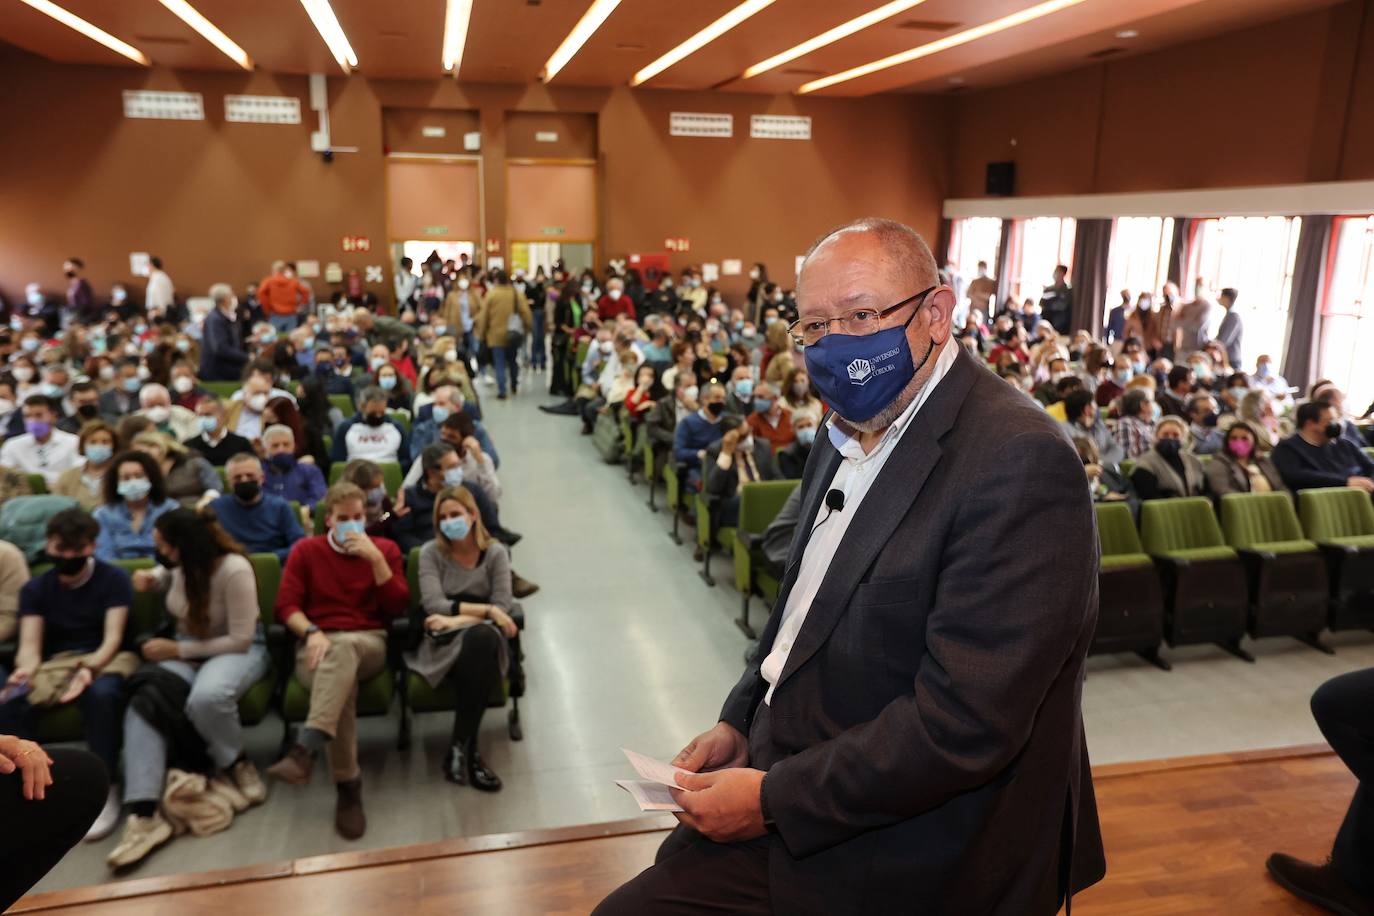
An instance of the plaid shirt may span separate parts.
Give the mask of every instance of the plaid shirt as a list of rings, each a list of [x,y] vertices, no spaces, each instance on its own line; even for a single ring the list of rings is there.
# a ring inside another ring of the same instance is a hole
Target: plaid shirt
[[[1126,416],[1119,419],[1114,432],[1115,439],[1121,446],[1125,454],[1125,460],[1133,460],[1151,448],[1153,443],[1153,429],[1152,425],[1133,417]]]

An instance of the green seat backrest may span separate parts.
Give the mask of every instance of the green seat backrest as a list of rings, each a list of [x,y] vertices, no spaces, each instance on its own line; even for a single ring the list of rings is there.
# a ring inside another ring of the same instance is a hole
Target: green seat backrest
[[[324,510],[324,504],[321,502],[316,504],[313,514],[314,523],[313,528],[313,533],[317,535],[324,534],[326,530]]]
[[[1290,499],[1285,493],[1270,492],[1266,493],[1234,493],[1224,495],[1221,500],[1221,523],[1227,545],[1238,548],[1250,547],[1255,544],[1302,540],[1303,533]]]
[[[408,435],[411,428],[411,417],[409,411],[398,409],[388,409],[387,416],[399,423]]]
[[[1299,510],[1303,529],[1309,539],[1324,540],[1329,538],[1374,535],[1374,505],[1367,494],[1360,490],[1348,487],[1302,490],[1298,492]]]
[[[328,396],[332,407],[339,409],[345,420],[355,415],[355,406],[351,397],[345,394],[331,394]]]
[[[48,493],[46,480],[42,474],[36,473],[26,474],[26,476],[31,495],[43,495]]]
[[[332,454],[332,442],[333,440],[331,435],[327,434],[322,436],[323,445],[326,454]]]
[[[1121,476],[1125,478],[1129,478],[1134,469],[1136,461],[1129,459],[1125,459],[1120,463],[1119,468]]]
[[[383,472],[385,489],[390,496],[394,497],[400,488],[405,477],[399,462],[378,462],[379,466]],[[328,482],[330,486],[338,482],[341,478],[347,463],[335,461],[331,466]]]
[[[162,623],[165,615],[164,594],[158,591],[140,592],[134,591],[129,621],[126,627],[126,633],[134,635],[150,633],[156,630]],[[131,576],[134,571],[144,569],[152,569],[156,564],[151,558],[114,560],[114,564],[122,568]]]
[[[772,523],[793,491],[799,484],[800,480],[780,480],[776,481],[758,481],[745,483],[740,490],[740,500],[738,530],[749,533],[761,533]]]
[[[1129,505],[1121,502],[1096,504],[1096,518],[1102,556],[1130,554],[1139,554],[1144,552]]]
[[[234,381],[203,381],[199,384],[205,389],[216,397],[222,400],[228,400],[236,392],[240,389],[240,382]]]
[[[407,580],[410,591],[412,607],[420,608],[420,591],[419,576],[420,556],[423,546],[412,547],[407,559],[406,568]]]
[[[282,568],[277,556],[271,553],[254,553],[249,556],[255,574],[260,617],[264,630],[275,621],[275,603],[282,576]]]
[[[215,470],[219,476],[222,486],[222,492],[229,492],[227,473],[226,467],[221,465],[222,466],[215,466]]]
[[[1146,553],[1156,554],[1168,551],[1225,546],[1221,529],[1217,522],[1210,500],[1204,497],[1149,500],[1141,504],[1141,541]]]

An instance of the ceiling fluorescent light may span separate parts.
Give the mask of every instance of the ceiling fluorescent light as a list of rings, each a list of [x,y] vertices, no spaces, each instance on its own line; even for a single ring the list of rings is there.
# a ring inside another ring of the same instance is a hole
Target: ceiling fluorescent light
[[[118,39],[85,20],[47,0],[21,0],[29,6],[113,51],[144,66],[150,66],[150,60],[138,49]]]
[[[716,39],[773,3],[776,0],[747,0],[635,74],[630,82],[630,86],[638,86],[662,72]]]
[[[460,68],[468,33],[473,0],[447,0],[447,5],[442,52],[442,63],[445,71],[450,71],[456,76]]]
[[[358,66],[358,60],[328,0],[301,0],[302,4],[323,40],[345,73],[349,73],[354,68]]]
[[[185,0],[160,0],[163,6],[179,18],[224,54],[245,70],[252,70],[254,65],[247,53]]]
[[[548,83],[563,69],[616,8],[621,0],[595,0],[547,61],[540,75],[541,81]]]
[[[773,69],[783,64],[840,40],[920,4],[926,0],[895,0],[841,24],[806,41],[750,67],[742,74],[741,79],[748,79]]]
[[[967,30],[849,70],[806,83],[797,90],[801,94],[809,93],[935,54],[1029,22],[1077,5],[1085,0],[1049,0],[1035,6]]]

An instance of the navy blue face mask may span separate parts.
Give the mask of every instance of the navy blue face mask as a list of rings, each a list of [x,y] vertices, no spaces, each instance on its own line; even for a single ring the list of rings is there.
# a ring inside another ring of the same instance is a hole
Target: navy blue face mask
[[[866,335],[825,334],[818,343],[805,347],[804,356],[807,370],[822,399],[834,408],[843,419],[854,423],[866,422],[893,403],[931,356],[934,346],[933,337],[919,364],[914,364],[906,331],[933,290],[928,290],[904,324]]]

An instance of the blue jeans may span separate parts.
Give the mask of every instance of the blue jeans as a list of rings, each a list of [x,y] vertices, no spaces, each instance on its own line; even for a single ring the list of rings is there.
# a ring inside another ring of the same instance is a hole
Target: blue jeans
[[[288,334],[298,326],[299,318],[297,315],[268,315],[268,321],[279,334]]]
[[[266,674],[271,664],[265,643],[255,642],[246,653],[225,654],[204,660],[199,666],[180,659],[159,662],[160,667],[174,673],[192,685],[186,707],[187,716],[206,743],[208,755],[218,768],[228,768],[243,751],[242,729],[238,713],[238,701],[248,689]],[[166,766],[167,746],[165,737],[130,707],[124,714],[125,802],[154,801],[161,797]]]
[[[91,751],[103,762],[112,782],[117,775],[124,699],[124,679],[117,675],[106,674],[98,677],[74,702],[82,713],[85,740]],[[36,710],[22,697],[0,706],[0,734],[11,734],[30,739],[37,739]]]
[[[519,347],[503,347],[493,347],[491,351],[497,382],[499,396],[505,396],[507,388],[507,370],[509,367],[511,387],[512,391],[518,391],[519,379]]]
[[[532,309],[533,327],[531,339],[529,365],[533,369],[546,369],[547,363],[545,341],[546,313],[545,309]]]

